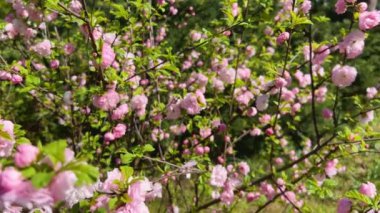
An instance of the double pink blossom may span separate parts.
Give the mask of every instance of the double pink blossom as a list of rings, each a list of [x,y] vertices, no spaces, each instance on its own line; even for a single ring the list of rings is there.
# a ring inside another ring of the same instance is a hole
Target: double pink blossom
[[[380,11],[366,11],[359,14],[359,28],[362,30],[368,30],[373,28],[379,25],[380,23]]]
[[[339,65],[337,65],[333,68],[332,73],[332,82],[337,86],[341,88],[347,87],[351,85],[355,80],[357,75],[357,71],[355,67],[352,67],[347,65],[343,66]]]

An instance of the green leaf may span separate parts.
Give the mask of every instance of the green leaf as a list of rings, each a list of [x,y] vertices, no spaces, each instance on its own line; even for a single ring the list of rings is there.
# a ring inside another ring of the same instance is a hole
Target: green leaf
[[[78,179],[76,183],[79,186],[85,184],[90,184],[94,182],[98,179],[99,175],[99,172],[97,168],[84,162],[71,162],[68,164],[63,168],[61,169],[64,171],[70,171],[74,172]]]
[[[153,146],[149,144],[145,144],[147,145],[144,145],[143,150],[143,152],[151,152],[155,150]]]
[[[50,182],[54,175],[54,173],[52,172],[41,172],[32,176],[31,181],[33,186],[37,188],[41,188],[47,186]]]
[[[351,191],[350,191],[345,194],[346,197],[352,199],[357,200],[363,202],[367,204],[371,204],[371,199],[368,197],[362,194],[355,190]]]
[[[133,175],[134,171],[132,167],[126,166],[121,166],[120,169],[124,177],[125,180],[126,178],[126,180]]]
[[[132,162],[136,156],[136,155],[127,152],[126,154],[121,155],[121,160],[123,164],[128,164]]]
[[[43,154],[44,153],[49,156],[49,157],[53,162],[54,164],[58,162],[65,162],[65,150],[67,146],[67,144],[65,140],[59,140],[48,144],[44,146],[43,150]]]
[[[32,177],[36,174],[36,170],[32,167],[28,167],[30,168],[23,169],[21,172],[24,178],[28,178]]]

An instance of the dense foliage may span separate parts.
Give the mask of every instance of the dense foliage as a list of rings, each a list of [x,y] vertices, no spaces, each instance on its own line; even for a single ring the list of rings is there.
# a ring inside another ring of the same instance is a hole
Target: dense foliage
[[[378,94],[380,40],[379,35],[380,11],[369,10],[365,1],[347,0],[328,1],[294,0],[199,0],[193,1],[177,0],[102,0],[8,0],[0,3],[3,19],[0,23],[0,161],[0,212],[38,212],[194,212],[215,210],[234,212],[239,204],[248,203],[249,212],[259,212],[277,201],[297,212],[313,212],[307,200],[329,198],[335,200],[340,213],[353,211],[374,212],[380,210],[380,199],[372,178],[361,179],[351,185],[335,180],[350,170],[346,158],[351,159],[355,154],[377,153],[376,110],[380,109]],[[368,176],[377,177],[376,167]],[[339,186],[347,192],[339,191]]]

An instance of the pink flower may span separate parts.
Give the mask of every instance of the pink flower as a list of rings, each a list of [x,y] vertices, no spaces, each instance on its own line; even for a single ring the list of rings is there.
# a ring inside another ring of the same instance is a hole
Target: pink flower
[[[333,116],[333,111],[327,108],[325,108],[322,110],[322,114],[323,118],[327,119],[331,119]]]
[[[16,84],[15,85],[19,84],[23,82],[23,77],[17,74],[13,74],[11,78],[11,80],[12,84]]]
[[[364,124],[366,124],[370,122],[374,119],[374,110],[370,110],[372,111],[369,111],[365,113],[361,114],[359,118],[361,123]]]
[[[376,196],[377,192],[376,187],[373,183],[369,182],[365,183],[361,183],[363,184],[360,186],[359,192],[364,195],[369,196],[367,197],[374,198]]]
[[[341,88],[347,87],[351,85],[355,80],[357,75],[357,71],[355,67],[352,67],[347,65],[343,66],[339,65],[337,65],[333,68],[332,73],[332,80],[335,85]]]
[[[144,115],[145,113],[146,107],[148,103],[148,99],[143,93],[142,95],[138,95],[134,96],[131,100],[131,108],[136,111],[137,115],[140,116]]]
[[[302,4],[301,8],[304,14],[310,13],[309,12],[312,7],[312,4],[310,0],[304,0],[304,2]]]
[[[338,0],[335,5],[335,12],[338,14],[342,14],[346,12],[347,8],[345,0]]]
[[[152,190],[152,183],[146,179],[144,180],[140,180],[134,183],[129,187],[128,192],[128,196],[133,200],[124,206],[116,210],[117,213],[131,212],[145,213],[149,213],[149,210],[145,203],[144,204],[147,194],[148,196],[148,192]]]
[[[232,16],[235,17],[239,14],[239,10],[238,3],[233,3],[232,6]]]
[[[112,113],[111,119],[114,120],[121,120],[126,116],[124,115],[128,114],[129,110],[128,104],[121,104],[120,106],[115,109]]]
[[[70,193],[74,188],[77,178],[75,174],[73,172],[69,171],[63,171],[54,177],[53,181],[49,184],[49,189],[55,202],[64,201]]]
[[[338,172],[336,167],[338,162],[338,160],[336,159],[332,160],[331,160],[326,163],[325,172],[327,176],[331,178],[331,177],[335,176]]]
[[[116,192],[118,191],[119,187],[117,183],[118,181],[122,181],[122,175],[119,169],[116,168],[109,172],[107,172],[107,179],[102,183],[100,188],[101,190],[101,191],[109,193]]]
[[[69,9],[76,13],[80,13],[82,9],[82,5],[79,0],[72,0],[69,5]]]
[[[123,137],[125,135],[126,131],[127,128],[125,124],[122,124],[121,123],[117,124],[113,129],[112,132],[116,140],[117,139]]]
[[[241,87],[243,88],[239,88],[235,89],[234,95],[237,102],[242,105],[247,106],[248,106],[250,100],[253,99],[254,96],[253,95],[246,87]]]
[[[236,70],[232,68],[225,68],[227,69],[223,69],[218,73],[220,77],[220,81],[221,80],[225,83],[230,84],[234,83],[236,75]]]
[[[359,18],[359,28],[362,30],[368,30],[373,28],[380,24],[380,12],[378,11],[368,11],[370,12],[365,11],[365,12],[360,13]]]
[[[14,125],[11,121],[5,120],[0,120],[0,128],[3,128],[0,130],[6,133],[10,136],[10,140],[2,137],[0,135],[0,157],[5,157],[10,156],[15,142],[14,139]]]
[[[256,200],[260,197],[260,193],[256,192],[248,192],[246,196],[247,202],[252,202]]]
[[[328,46],[326,45],[322,45],[324,46],[320,46],[316,51],[316,53],[313,59],[313,64],[321,65],[330,53],[330,50]]]
[[[22,174],[14,168],[12,167],[7,167],[2,171],[0,173],[0,194],[2,194],[11,190],[18,187],[21,183],[22,185],[23,179]]]
[[[14,157],[15,164],[19,167],[21,168],[25,167],[30,166],[32,162],[36,160],[39,153],[39,149],[36,147],[32,145],[28,144],[22,144],[17,147],[17,151]]]
[[[208,137],[212,134],[212,132],[210,128],[201,128],[200,131],[200,135],[202,139],[204,139]]]
[[[102,68],[104,68],[104,69],[110,66],[115,60],[116,55],[110,44],[106,43],[104,43],[102,47]]]
[[[95,202],[90,208],[90,211],[93,212],[100,208],[102,208],[106,209],[107,213],[109,211],[108,208],[108,206],[110,198],[106,195],[102,195],[98,197]]]
[[[114,90],[113,89],[109,89],[106,93],[101,96],[95,96],[93,100],[93,104],[97,107],[106,111],[114,109],[120,101],[120,97],[118,93]]]
[[[199,114],[203,107],[200,105],[205,105],[206,103],[206,101],[202,92],[198,91],[195,92],[197,93],[188,93],[185,98],[181,101],[181,105],[180,105],[182,109],[186,110],[186,112],[190,115],[192,115]]]
[[[276,41],[278,45],[280,45],[284,43],[285,41],[289,40],[290,36],[289,32],[284,32],[282,33],[278,36]]]
[[[256,107],[258,111],[263,111],[267,109],[268,108],[269,100],[269,96],[267,95],[260,95],[256,100],[255,105],[256,103]]]
[[[244,175],[247,175],[249,173],[250,169],[249,165],[245,162],[240,162],[238,165],[239,172]]]
[[[357,10],[361,13],[366,11],[368,7],[367,3],[363,2],[359,3],[357,6]]]
[[[46,39],[41,42],[31,47],[31,51],[32,50],[42,56],[47,56],[51,54],[51,50],[52,46],[51,42],[48,40]]]
[[[337,209],[337,213],[350,213],[351,211],[352,203],[349,199],[345,198],[341,199],[340,198]]]
[[[178,119],[181,115],[181,108],[180,103],[181,102],[177,101],[172,103],[167,107],[166,115],[167,113],[167,119],[172,120]]]
[[[116,139],[114,134],[111,132],[106,132],[104,136],[104,141],[108,142],[113,141]]]
[[[57,69],[58,68],[60,64],[59,60],[55,59],[50,62],[50,67],[53,69]]]
[[[67,55],[71,55],[75,50],[75,48],[73,44],[69,43],[65,45],[64,48],[64,53]]]
[[[219,187],[223,187],[225,182],[226,182],[227,178],[227,170],[221,165],[216,165],[213,169],[211,174],[211,178],[210,183],[211,185]]]
[[[376,96],[378,92],[376,88],[374,87],[370,87],[366,89],[367,95],[365,96],[369,99],[372,99]]]
[[[266,196],[268,198],[266,199],[272,200],[276,193],[276,192],[271,184],[265,183],[267,182],[262,182],[260,185],[260,192]]]
[[[354,31],[347,35],[342,42],[340,42],[338,46],[339,48],[340,53],[345,54],[346,54],[348,59],[352,59],[357,57],[361,54],[362,54],[365,44],[365,33],[359,30],[354,30]]]

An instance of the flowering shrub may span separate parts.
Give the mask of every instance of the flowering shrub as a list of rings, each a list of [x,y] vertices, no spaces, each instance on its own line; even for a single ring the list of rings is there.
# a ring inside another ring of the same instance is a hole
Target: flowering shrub
[[[333,23],[324,14],[316,13],[318,3],[307,0],[228,0],[216,1],[217,6],[210,8],[196,1],[154,0],[121,1],[51,0],[38,1],[6,0],[6,6],[9,10],[0,25],[0,41],[3,47],[0,53],[0,109],[0,209],[4,212],[38,211],[43,212],[63,211],[118,212],[196,212],[206,209],[233,211],[236,204],[247,201],[257,213],[276,201],[292,207],[296,211],[311,212],[307,200],[308,196],[342,198],[338,203],[338,212],[348,212],[352,210],[378,211],[380,198],[373,183],[365,182],[355,191],[350,191],[343,195],[333,192],[337,177],[346,171],[343,157],[376,149],[370,142],[378,140],[374,126],[376,110],[380,108],[377,85],[365,85],[360,80],[367,70],[354,64],[365,52],[367,36],[380,25],[380,11],[369,11],[366,3],[353,0],[338,0],[332,10],[349,21],[332,35],[319,33],[318,27]],[[208,23],[198,22],[202,7],[211,18]]]

